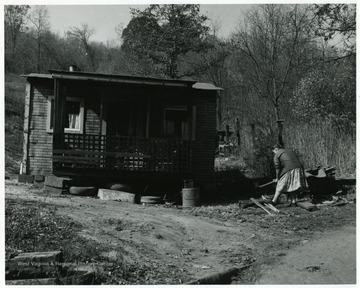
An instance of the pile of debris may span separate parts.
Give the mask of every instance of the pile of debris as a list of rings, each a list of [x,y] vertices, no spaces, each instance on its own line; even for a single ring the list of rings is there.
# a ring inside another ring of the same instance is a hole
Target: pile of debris
[[[342,186],[341,182],[336,180],[335,176],[335,172],[336,168],[332,167],[328,167],[318,166],[318,167],[304,170],[309,186],[311,201],[314,204],[320,203],[326,201],[332,200],[332,196],[342,193]]]
[[[349,195],[345,195],[349,192],[344,188],[347,186],[354,186],[356,183],[356,179],[347,179],[335,178],[335,173],[336,169],[333,167],[326,167],[321,166],[314,168],[305,170],[305,174],[309,185],[309,192],[297,196],[300,198],[296,205],[309,211],[317,210],[319,207],[327,205],[338,206],[342,206],[348,203],[356,203],[356,198],[348,200]],[[261,199],[250,198],[249,200],[239,201],[239,205],[240,209],[257,206],[270,215],[275,215],[281,211],[266,203],[266,200],[273,199],[263,195]],[[257,188],[262,188],[270,185],[274,182],[270,182],[262,185],[257,185]]]

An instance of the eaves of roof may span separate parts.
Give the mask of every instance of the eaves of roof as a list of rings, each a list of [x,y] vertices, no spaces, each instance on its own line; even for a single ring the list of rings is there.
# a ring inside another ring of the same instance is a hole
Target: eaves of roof
[[[204,83],[193,80],[164,79],[162,78],[144,77],[134,76],[114,74],[108,74],[87,72],[71,71],[53,70],[49,70],[50,74],[31,73],[27,75],[21,75],[24,77],[29,78],[62,79],[82,81],[91,81],[108,82],[128,84],[143,85],[165,86],[170,87],[175,87],[190,88],[204,90],[224,90],[221,88],[217,87],[210,83]]]

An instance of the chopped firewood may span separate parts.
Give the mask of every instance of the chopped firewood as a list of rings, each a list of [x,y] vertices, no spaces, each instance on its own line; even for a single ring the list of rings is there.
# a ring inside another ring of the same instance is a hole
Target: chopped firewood
[[[260,203],[256,199],[252,198],[249,199],[256,204],[256,205],[262,209],[267,213],[272,216],[274,216],[274,214],[273,214],[265,208],[265,206]]]
[[[349,202],[347,201],[340,200],[335,203],[333,203],[333,206],[343,206],[347,204]]]
[[[264,205],[275,212],[279,213],[280,211],[275,207],[271,204],[267,203],[264,203]]]

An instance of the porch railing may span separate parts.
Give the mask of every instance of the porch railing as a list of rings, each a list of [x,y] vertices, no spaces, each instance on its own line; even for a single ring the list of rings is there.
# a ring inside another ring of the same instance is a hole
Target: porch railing
[[[191,141],[177,139],[132,137],[109,135],[93,135],[71,134],[64,134],[62,140],[59,135],[54,135],[54,139],[53,162],[54,168],[66,168],[97,169],[113,171],[165,172],[176,173],[191,173],[191,162],[192,148]]]

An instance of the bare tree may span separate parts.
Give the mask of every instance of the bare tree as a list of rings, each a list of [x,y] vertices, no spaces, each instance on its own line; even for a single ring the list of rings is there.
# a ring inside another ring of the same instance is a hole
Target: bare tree
[[[314,4],[313,7],[315,15],[317,19],[317,26],[315,31],[316,35],[320,36],[326,41],[334,40],[335,38],[340,39],[344,55],[340,58],[356,55],[356,4]]]
[[[115,33],[117,34],[117,38],[120,44],[121,45],[123,41],[122,40],[122,34],[124,29],[124,25],[125,24],[122,23],[118,24],[115,28]]]
[[[310,35],[311,21],[309,16],[308,18],[310,7],[301,5],[287,5],[271,4],[269,5],[259,5],[249,11],[244,20],[244,25],[234,34],[233,38],[235,45],[239,50],[243,56],[241,65],[246,67],[245,77],[259,97],[267,99],[272,103],[274,111],[275,119],[278,129],[278,142],[283,144],[282,132],[283,128],[283,121],[282,117],[281,104],[287,96],[290,96],[290,92],[294,77],[311,62],[309,50],[312,41]]]
[[[35,36],[34,37],[36,41],[37,45],[37,72],[39,73],[41,70],[41,59],[42,47],[44,39],[43,39],[45,34],[50,28],[48,12],[46,6],[42,5],[40,6],[35,6],[28,18],[32,25],[33,23]]]
[[[213,18],[213,17],[209,19],[210,25],[209,24],[210,29],[209,34],[215,37],[219,37],[219,31],[221,30],[222,26],[222,21],[218,18]]]
[[[14,63],[17,44],[18,39],[20,34],[23,30],[25,26],[26,22],[26,16],[30,6],[26,5],[6,5],[5,8],[5,46],[6,52],[11,51],[11,55],[12,63]]]
[[[70,28],[70,31],[68,31],[68,36],[76,39],[80,42],[83,47],[85,51],[86,55],[90,62],[92,70],[95,71],[97,67],[96,66],[95,54],[96,54],[94,49],[91,45],[90,41],[90,37],[95,33],[94,29],[89,27],[88,24],[83,23],[82,22],[81,27],[74,27]]]

